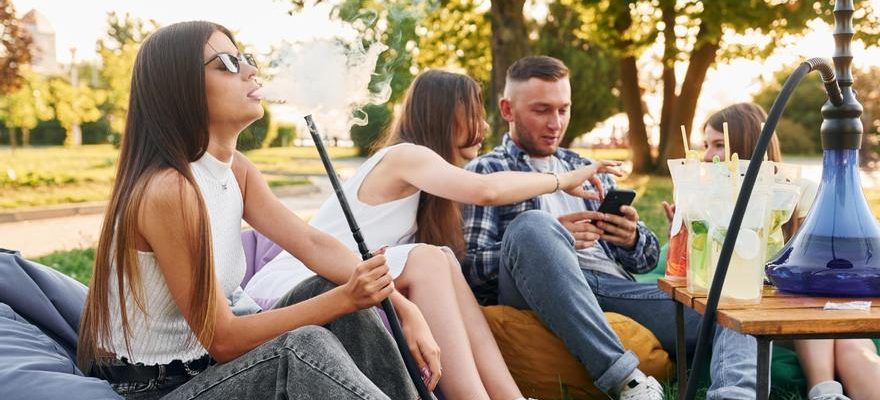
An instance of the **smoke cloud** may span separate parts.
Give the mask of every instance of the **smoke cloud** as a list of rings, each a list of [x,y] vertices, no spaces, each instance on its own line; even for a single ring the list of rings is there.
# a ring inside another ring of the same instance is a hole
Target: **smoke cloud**
[[[302,117],[309,114],[313,115],[323,136],[348,138],[350,126],[367,124],[366,114],[360,109],[369,104],[381,104],[387,102],[391,94],[391,73],[376,74],[376,65],[380,56],[388,47],[381,42],[365,43],[350,22],[337,21],[341,26],[340,33],[334,36],[294,42],[284,41],[276,47],[270,56],[263,96],[271,102],[282,102],[284,111],[298,116],[300,123]],[[353,23],[364,23],[356,19]]]

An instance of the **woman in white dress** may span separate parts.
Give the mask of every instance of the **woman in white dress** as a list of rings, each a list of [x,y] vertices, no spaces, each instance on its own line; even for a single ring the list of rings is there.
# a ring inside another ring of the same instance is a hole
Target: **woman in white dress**
[[[476,156],[487,129],[479,86],[473,79],[461,74],[432,70],[418,76],[409,88],[401,113],[382,148],[366,161],[344,185],[344,191],[369,247],[373,249],[388,245],[385,254],[396,288],[419,307],[441,349],[440,362],[445,367],[439,385],[444,394],[450,399],[513,399],[522,396],[510,374],[478,305],[462,274],[456,256],[463,254],[464,246],[458,202],[491,205],[510,204],[558,190],[582,197],[595,198],[598,194],[583,190],[584,181],[598,182],[596,172],[615,172],[616,162],[600,161],[586,168],[559,175],[521,172],[503,172],[485,175],[469,172],[460,167]],[[259,299],[277,298],[314,273],[288,253],[282,252],[252,278],[244,291]],[[334,236],[352,249],[356,248],[336,197],[331,195],[309,224]],[[440,371],[440,365],[433,364],[416,343],[410,343],[418,363],[433,375]]]

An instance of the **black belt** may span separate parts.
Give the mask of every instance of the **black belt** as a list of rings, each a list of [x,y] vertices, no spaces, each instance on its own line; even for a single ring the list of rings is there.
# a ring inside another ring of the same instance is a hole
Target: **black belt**
[[[148,366],[131,364],[126,361],[116,361],[108,365],[93,365],[90,375],[96,377],[106,380],[112,383],[139,382],[145,383],[154,380],[162,380],[168,378],[181,377],[190,378],[198,374],[206,369],[215,362],[208,354],[198,359],[185,362],[178,360],[174,360],[168,364],[152,365]]]

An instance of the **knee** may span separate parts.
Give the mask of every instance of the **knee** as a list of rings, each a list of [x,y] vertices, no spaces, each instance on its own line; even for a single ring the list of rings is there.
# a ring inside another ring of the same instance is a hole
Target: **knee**
[[[544,211],[538,210],[528,210],[519,215],[511,221],[504,233],[502,240],[507,242],[542,241],[548,237],[548,233],[561,230],[566,231],[553,216]]]
[[[446,254],[442,248],[434,245],[426,244],[419,244],[413,248],[410,252],[409,256],[416,259],[426,261],[440,261],[445,260]]]
[[[538,210],[528,210],[517,216],[509,225],[505,231],[502,240],[502,248],[508,251],[517,248],[521,248],[523,244],[529,244],[531,248],[539,247],[537,248],[547,249],[559,244],[573,248],[574,241],[571,235],[553,216],[546,212]]]
[[[307,279],[292,289],[278,300],[275,306],[276,308],[290,305],[301,302],[333,289],[337,285],[322,277],[318,276],[314,276]]]
[[[312,325],[308,325],[294,329],[283,334],[283,346],[288,349],[303,348],[316,348],[326,346],[327,343],[338,341],[334,334],[324,327]]]
[[[876,355],[876,347],[872,341],[868,339],[839,339],[834,341],[835,366],[844,366],[860,360],[879,359]]]
[[[407,270],[411,270],[410,276],[418,277],[416,279],[430,279],[434,281],[445,276],[449,276],[450,269],[447,255],[443,249],[437,246],[425,244],[421,244],[412,249],[408,255]]]

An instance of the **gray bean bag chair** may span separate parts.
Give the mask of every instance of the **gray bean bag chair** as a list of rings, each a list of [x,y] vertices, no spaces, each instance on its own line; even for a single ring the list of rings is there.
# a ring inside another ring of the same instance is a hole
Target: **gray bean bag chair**
[[[121,399],[106,381],[85,376],[75,365],[75,351],[79,322],[86,293],[86,286],[50,268],[21,258],[17,252],[0,249],[0,399],[8,400],[29,399],[63,399],[68,400]]]

